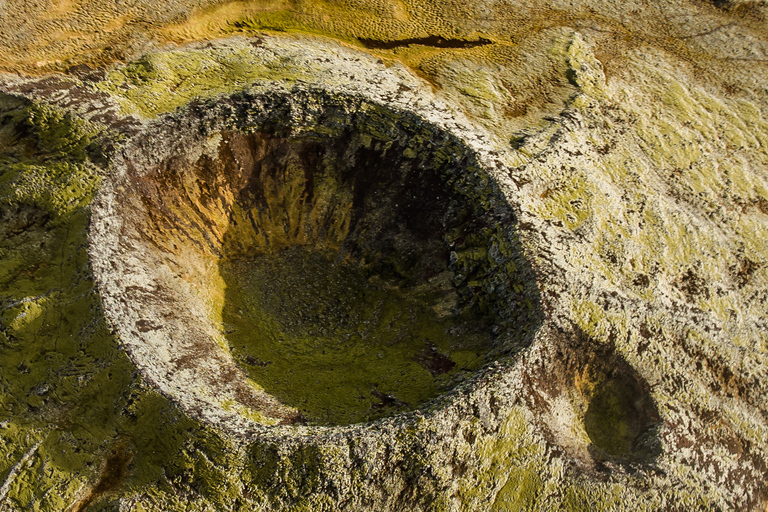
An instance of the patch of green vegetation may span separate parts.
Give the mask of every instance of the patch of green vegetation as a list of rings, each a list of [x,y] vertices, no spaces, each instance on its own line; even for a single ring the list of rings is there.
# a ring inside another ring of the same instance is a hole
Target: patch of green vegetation
[[[575,230],[592,218],[594,214],[592,205],[593,185],[581,176],[577,175],[558,183],[553,184],[540,195],[542,200],[541,207],[537,208],[545,219],[561,222],[571,230]]]
[[[492,509],[495,512],[518,512],[539,510],[541,507],[540,496],[544,488],[544,484],[539,472],[526,468],[514,467],[510,469],[508,478],[506,483],[497,494]]]
[[[536,479],[543,469],[542,450],[531,438],[527,422],[519,410],[512,410],[495,435],[489,436],[483,434],[476,418],[466,426],[465,439],[469,438],[471,454],[467,456],[467,460],[473,460],[467,475],[460,479],[458,486],[458,496],[461,501],[463,510],[476,510],[487,509],[496,512],[506,512],[510,510],[527,510],[515,507],[519,505],[527,506],[539,503],[544,489],[543,480]]]
[[[571,512],[580,512],[585,510],[596,511],[600,511],[613,510],[622,503],[623,493],[624,489],[618,485],[608,486],[591,486],[585,482],[579,482],[578,484],[570,486],[565,489],[564,496],[561,505],[563,510]]]
[[[17,509],[28,509],[34,504],[40,510],[61,511],[76,503],[82,489],[100,489],[88,510],[99,510],[118,496],[142,491],[170,495],[179,494],[178,482],[189,482],[212,503],[227,504],[237,483],[226,473],[232,448],[178,411],[168,400],[143,386],[132,365],[105,324],[88,267],[85,240],[88,215],[82,210],[61,219],[26,228],[25,233],[0,239],[0,251],[14,250],[23,264],[14,259],[14,269],[4,269],[0,297],[0,331],[3,335],[0,353],[2,368],[0,375],[0,478],[10,478],[6,503]],[[121,479],[104,480],[102,466],[117,443],[124,443],[130,459]],[[37,441],[41,441],[27,463],[11,475],[11,469]],[[218,469],[199,466],[213,459]],[[221,496],[222,489],[230,489],[230,496]],[[112,482],[108,488],[97,484],[105,481]],[[45,242],[41,251],[39,239]]]
[[[156,496],[176,496],[193,491],[218,507],[228,506],[237,487],[229,473],[233,450],[229,444],[180,413],[168,400],[143,385],[132,364],[105,323],[89,268],[87,250],[88,205],[99,181],[94,160],[101,161],[94,143],[97,132],[82,121],[51,108],[5,96],[0,98],[0,155],[0,368],[0,487],[4,488],[3,504],[11,509],[51,511],[107,508],[117,498],[139,492]],[[22,179],[32,171],[40,179],[31,185]]]
[[[633,375],[626,365],[620,359],[610,363],[600,362],[609,366],[601,370],[598,366],[588,367],[587,378],[579,384],[588,401],[583,419],[585,431],[591,442],[589,450],[593,458],[597,460],[611,459],[622,462],[650,461],[659,455],[660,446],[655,437],[655,426],[658,421],[658,412],[650,396],[637,376]]]
[[[10,95],[3,94],[0,98],[0,110],[3,122],[0,131],[0,141],[5,149],[3,158],[15,161],[52,161],[81,162],[88,158],[97,130],[86,122],[58,109]]]
[[[58,217],[69,211],[88,204],[96,189],[98,178],[94,173],[83,165],[74,164],[63,162],[54,162],[44,166],[21,164],[17,164],[7,167],[1,179],[12,186],[5,189],[13,196],[0,197],[0,201],[8,203],[19,203],[35,206]]]
[[[321,490],[328,478],[338,475],[340,468],[338,464],[338,448],[333,445],[282,445],[255,443],[249,447],[244,470],[241,477],[244,487],[257,503],[266,505],[268,510],[289,510],[293,511],[330,510],[338,507],[338,502]],[[365,492],[365,488],[357,487],[358,492]]]
[[[23,205],[35,207],[55,217],[60,217],[74,211],[88,203],[95,192],[98,182],[98,175],[85,164],[92,158],[100,159],[100,154],[97,143],[98,129],[81,120],[45,105],[31,103],[11,96],[3,95],[0,99],[0,147],[4,148],[0,156],[0,205]]]
[[[251,46],[236,48],[188,49],[149,54],[126,66],[112,71],[105,80],[96,86],[110,94],[118,101],[125,113],[135,113],[147,118],[152,118],[187,104],[194,99],[209,98],[241,88],[259,80],[290,80],[309,79],[314,71],[297,67],[290,61],[258,55]]]
[[[277,253],[243,261],[229,262],[222,266],[222,274],[228,285],[224,321],[234,327],[227,337],[234,356],[248,371],[253,380],[284,403],[296,407],[311,421],[323,423],[350,423],[370,420],[399,411],[416,407],[439,394],[483,364],[490,341],[490,333],[477,331],[471,321],[454,314],[450,302],[455,300],[449,272],[435,277],[428,286],[407,287],[372,276],[357,264],[341,260],[338,252],[293,247]]]

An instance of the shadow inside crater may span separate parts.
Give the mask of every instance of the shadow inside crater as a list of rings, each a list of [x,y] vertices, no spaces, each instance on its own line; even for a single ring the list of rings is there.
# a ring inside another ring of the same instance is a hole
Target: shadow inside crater
[[[657,434],[660,418],[658,410],[649,392],[647,382],[619,355],[614,353],[609,360],[612,364],[593,370],[594,386],[583,418],[585,430],[591,442],[589,452],[595,461],[615,460],[623,464],[654,461],[661,453],[661,447]]]

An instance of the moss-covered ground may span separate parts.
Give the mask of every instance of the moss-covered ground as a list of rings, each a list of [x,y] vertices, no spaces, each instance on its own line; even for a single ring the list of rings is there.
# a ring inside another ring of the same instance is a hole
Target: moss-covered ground
[[[490,334],[457,313],[455,291],[450,282],[452,273],[448,271],[417,288],[371,276],[359,264],[342,260],[337,252],[294,247],[274,254],[223,264],[221,273],[228,285],[223,319],[229,330],[227,336],[233,355],[248,371],[252,379],[284,403],[297,407],[310,421],[336,423],[361,422],[418,406],[442,392],[482,365],[490,344]]]
[[[99,179],[94,162],[100,159],[98,130],[53,109],[4,95],[0,99],[0,144],[4,147],[0,162],[0,499],[2,510],[101,510],[116,497],[144,492],[148,501],[159,500],[169,506],[186,493],[204,501],[223,505],[231,500],[225,494],[231,486],[218,468],[227,466],[228,443],[183,415],[165,398],[145,386],[105,322],[89,268],[87,250],[88,205]]]

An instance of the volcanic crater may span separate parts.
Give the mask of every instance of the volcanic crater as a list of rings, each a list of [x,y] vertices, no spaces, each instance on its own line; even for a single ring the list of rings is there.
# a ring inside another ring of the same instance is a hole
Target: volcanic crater
[[[365,422],[419,408],[472,380],[487,363],[513,354],[531,340],[538,302],[535,280],[518,244],[514,213],[471,149],[457,136],[413,114],[361,99],[316,91],[294,91],[289,94],[238,95],[192,106],[161,119],[138,136],[114,162],[123,175],[98,198],[91,237],[112,237],[111,249],[93,255],[106,311],[135,362],[149,380],[188,409],[209,420],[232,425],[231,417],[264,425],[295,423],[338,425]]]

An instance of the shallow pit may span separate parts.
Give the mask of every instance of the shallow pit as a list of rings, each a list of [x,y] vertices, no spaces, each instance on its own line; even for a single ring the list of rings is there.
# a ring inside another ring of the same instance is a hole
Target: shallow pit
[[[543,358],[544,363],[530,374],[532,388],[526,393],[537,398],[532,402],[535,411],[540,414],[538,419],[554,443],[560,446],[582,470],[603,470],[620,465],[631,471],[655,462],[662,453],[659,432],[662,427],[660,415],[649,384],[614,345],[596,340],[576,326],[571,330],[563,329],[551,336],[548,355]]]
[[[422,407],[466,381],[491,360],[509,355],[529,341],[536,307],[535,286],[514,234],[515,216],[474,154],[454,135],[410,114],[365,101],[318,92],[244,97],[202,105],[168,117],[126,154],[126,177],[106,202],[120,222],[115,234],[119,248],[110,258],[119,282],[106,287],[106,304],[124,312],[117,322],[128,327],[122,338],[139,365],[156,385],[205,417],[214,403],[220,417],[232,412],[260,423],[348,424],[368,421]],[[175,132],[177,142],[169,148],[158,148],[154,142]]]

